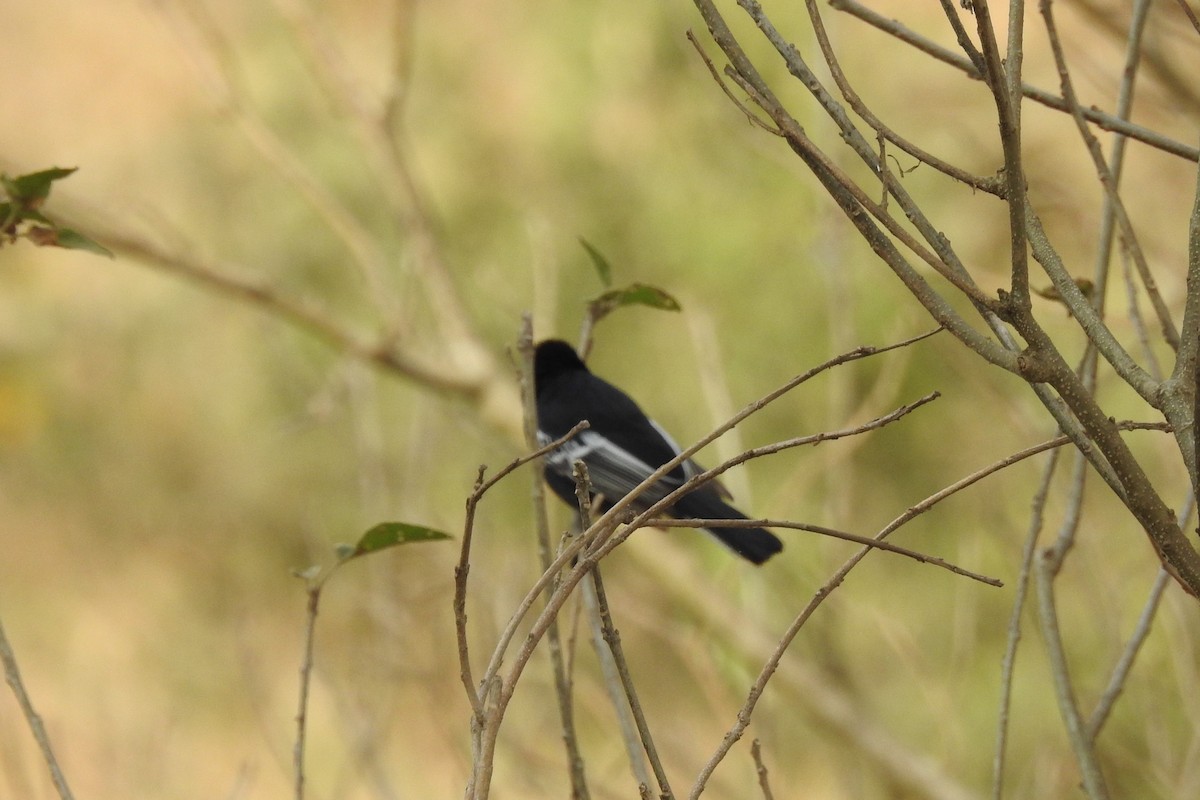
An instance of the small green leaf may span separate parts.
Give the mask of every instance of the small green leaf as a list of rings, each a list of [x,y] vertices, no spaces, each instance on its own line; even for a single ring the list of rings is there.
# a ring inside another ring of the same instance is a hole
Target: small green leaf
[[[66,177],[75,172],[77,168],[57,168],[57,167],[11,178],[6,175],[0,175],[0,182],[12,200],[21,205],[35,207],[49,195],[53,182]]]
[[[59,228],[56,245],[66,249],[80,250],[107,257],[114,258],[114,254],[102,245],[95,241],[71,229]]]
[[[643,305],[663,310],[680,311],[680,305],[672,296],[660,288],[639,283],[635,283],[626,287],[606,292],[590,302],[592,316],[597,322],[618,308],[633,305]]]
[[[600,251],[583,237],[579,237],[579,242],[587,253],[590,258],[603,286],[608,287],[612,285],[612,269],[610,263]]]
[[[676,299],[668,293],[660,288],[638,283],[634,283],[622,290],[618,290],[619,305],[644,305],[663,310],[679,312],[681,308]]]
[[[416,542],[444,540],[451,538],[448,534],[428,527],[398,522],[384,522],[374,526],[362,535],[350,554],[345,560],[399,545]]]

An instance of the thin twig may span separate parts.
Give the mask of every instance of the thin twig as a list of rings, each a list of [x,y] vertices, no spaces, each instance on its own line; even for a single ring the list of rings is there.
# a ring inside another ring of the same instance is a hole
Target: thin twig
[[[591,580],[595,591],[603,638],[611,653],[643,747],[659,788],[659,797],[663,800],[670,800],[674,797],[665,770],[651,734],[648,723],[638,697],[631,673],[621,645],[619,633],[612,619],[598,564],[591,571]]]
[[[1097,760],[1094,747],[1082,720],[1072,685],[1055,607],[1053,582],[1057,567],[1052,550],[1046,550],[1035,559],[1034,572],[1038,601],[1038,615],[1055,684],[1057,701],[1067,734],[1078,764],[1084,789],[1091,800],[1108,800],[1108,790]]]
[[[1135,0],[1126,43],[1125,61],[1115,114],[1122,119],[1127,119],[1131,116],[1137,74],[1142,50],[1141,46],[1152,0]],[[1098,309],[1102,309],[1105,296],[1115,227],[1115,207],[1111,197],[1106,194],[1099,234],[1097,259],[1093,277],[1093,305]],[[1123,170],[1125,149],[1128,138],[1122,134],[1116,134],[1113,140],[1109,159],[1114,182],[1119,184]]]
[[[476,720],[483,723],[483,694],[488,687],[477,688],[471,675],[466,628],[467,617],[466,610],[467,581],[470,569],[470,553],[477,507],[485,494],[496,484],[517,468],[544,455],[569,440],[588,427],[588,423],[583,421],[570,430],[567,434],[528,454],[514,460],[489,480],[484,479],[486,467],[480,466],[474,487],[466,502],[466,510],[459,562],[455,570],[455,593],[453,602],[460,661],[460,675],[468,694]]]
[[[729,100],[742,111],[750,123],[776,136],[783,136],[783,132],[763,120],[755,114],[730,90],[712,61],[698,41],[690,28],[686,32],[686,38],[690,41],[719,87]]]
[[[1170,582],[1170,576],[1161,568],[1150,590],[1149,595],[1128,642],[1113,670],[1111,677],[1097,704],[1088,720],[1086,728],[1088,737],[1094,742],[1123,689],[1136,657],[1149,634],[1153,620],[1166,587]],[[1180,510],[1178,519],[1180,527],[1185,527],[1196,506],[1196,494],[1189,491],[1187,499]]]
[[[832,579],[819,589],[807,606],[795,617],[782,636],[760,671],[736,717],[735,723],[725,735],[713,754],[702,768],[689,794],[689,800],[696,800],[704,790],[712,774],[734,745],[742,736],[749,725],[758,702],[785,653],[803,626],[828,594],[841,583],[845,576],[870,548],[865,546],[856,559],[851,559]],[[935,397],[935,393],[873,422],[890,417],[896,419]],[[638,524],[636,519],[630,527]]]
[[[726,735],[711,758],[702,769],[689,798],[697,798],[713,772],[748,726],[754,709],[768,681],[796,635],[826,597],[843,582],[846,576],[873,548],[865,547],[845,562],[815,594],[808,604],[792,621],[762,669],[737,717],[735,724]],[[1039,452],[1066,444],[1069,440],[1065,435],[1027,449],[992,464],[950,485],[910,508],[883,528],[874,538],[881,540],[909,521],[951,495],[991,474]]]
[[[460,558],[454,572],[455,586],[453,605],[456,627],[456,639],[460,670],[460,679],[466,690],[473,714],[473,720],[477,727],[482,725],[484,711],[480,692],[475,683],[470,664],[466,606],[467,586],[470,568],[470,550],[472,542],[475,517],[479,499],[483,497],[486,467],[482,464],[478,469],[476,480],[471,494],[467,500],[463,534],[460,549]]]
[[[969,59],[947,49],[898,22],[854,0],[830,0],[831,7],[849,14],[941,61],[960,70],[971,79],[982,80],[983,76],[974,66]],[[1155,131],[1132,123],[1094,108],[1085,108],[1083,112],[1085,119],[1104,130],[1120,133],[1155,148],[1194,162],[1200,161],[1200,149],[1174,140]],[[1069,112],[1069,107],[1063,98],[1029,84],[1021,83],[1021,95],[1058,111]]]
[[[813,0],[804,0],[822,56],[842,96],[854,111],[877,133],[881,140],[891,142],[913,157],[954,179],[973,188],[999,196],[1003,196],[1003,184],[994,177],[977,176],[953,165],[918,146],[897,133],[870,110],[846,78],[832,45],[817,3]],[[879,169],[887,169],[886,164],[880,149]],[[880,200],[880,205],[886,209],[887,194]],[[895,182],[884,179],[885,188]]]
[[[1165,589],[1171,582],[1170,575],[1161,567],[1157,574],[1137,623],[1123,652],[1114,669],[1109,681],[1086,724],[1086,735],[1090,740],[1095,741],[1122,691],[1137,655],[1149,634],[1152,623]]]
[[[709,529],[716,528],[778,528],[800,530],[855,543],[871,548],[878,549],[904,556],[922,563],[939,567],[954,573],[991,586],[1000,587],[1004,585],[1001,580],[980,574],[956,565],[941,558],[872,538],[813,524],[784,520],[762,519],[731,520],[727,519],[668,519],[649,520],[648,526],[662,528],[680,527]]]
[[[941,394],[935,391],[862,424],[838,430],[797,437],[768,445],[752,448],[711,468],[698,473],[648,508],[629,519],[625,529],[607,539],[596,539],[587,552],[601,558],[621,543],[637,529],[651,523],[686,494],[711,481],[732,467],[749,460],[785,450],[863,434],[883,427],[899,420],[921,407],[936,400]],[[641,489],[635,489],[626,499],[635,499],[640,495]]]
[[[1191,412],[1186,429],[1176,433],[1182,451],[1192,451],[1191,463],[1198,466],[1191,476],[1194,492],[1200,492],[1200,437],[1195,434],[1195,421],[1200,418],[1200,373],[1197,366],[1200,359],[1200,291],[1194,288],[1200,286],[1200,169],[1198,169],[1194,199],[1188,225],[1188,248],[1186,284],[1189,288],[1183,314],[1181,343],[1170,379],[1165,383],[1170,389],[1169,406],[1180,406],[1184,416]]]
[[[0,659],[3,663],[6,682],[11,689],[48,767],[52,781],[61,800],[73,800],[73,796],[53,748],[41,717],[36,711],[21,676],[15,653],[0,621]]]
[[[773,800],[773,794],[770,789],[768,771],[762,756],[760,742],[756,737],[751,744],[751,755],[755,764],[755,767],[760,789],[764,800]]]
[[[790,73],[808,89],[857,155],[882,181],[889,192],[901,206],[904,214],[936,255],[930,258],[921,247],[913,245],[912,237],[862,191],[831,158],[817,148],[757,74],[743,53],[733,51],[732,33],[720,29],[714,6],[707,0],[696,0],[714,36],[732,62],[737,82],[772,118],[792,147],[807,163],[874,248],[943,326],[959,337],[976,338],[935,300],[941,299],[909,273],[910,269],[898,252],[890,252],[892,242],[881,240],[875,243],[876,230],[865,220],[856,219],[856,205],[867,208],[880,224],[968,297],[980,309],[989,309],[995,302],[979,290],[942,233],[938,231],[904,187],[879,161],[875,149],[806,63],[798,49],[777,29],[756,0],[738,0],[743,8],[786,63]],[[820,41],[824,29],[814,4],[807,0],[811,18]],[[836,74],[836,64],[831,47],[826,47],[822,55],[834,61],[829,68]],[[988,349],[995,345],[979,337],[975,345]],[[842,191],[852,195],[853,203],[841,196]]]
[[[630,767],[631,772],[639,787],[650,787],[652,780],[638,732],[630,710],[630,705],[623,691],[611,649],[605,644],[594,583],[586,579],[582,583],[583,607],[586,611],[591,638],[599,662],[602,681],[617,718],[617,725]]]
[[[1050,0],[1041,0],[1039,6],[1045,22],[1051,48],[1059,74],[1064,99],[1088,151],[1121,233],[1123,245],[1136,266],[1144,287],[1159,320],[1164,339],[1173,349],[1179,350],[1180,338],[1169,310],[1158,289],[1118,190],[1117,180],[1104,158],[1098,141],[1087,125],[1075,92],[1055,20]]]
[[[605,687],[613,706],[632,772],[641,792],[646,792],[651,782],[645,759],[654,751],[653,759],[657,762],[657,751],[643,745],[649,738],[648,728],[634,719],[634,707],[640,708],[631,680],[627,680],[629,670],[622,651],[611,646],[605,620],[611,625],[608,603],[599,579],[599,564],[593,566],[592,579],[583,581],[582,591],[594,648],[600,665]],[[573,466],[578,514],[577,519],[579,532],[591,526],[593,506],[603,503],[603,496],[593,497],[589,474],[585,462],[577,461]],[[666,786],[665,772],[660,763],[655,765],[656,776],[664,776],[657,782],[660,787]],[[647,731],[643,737],[641,729]]]
[[[1007,748],[1016,654],[1021,637],[1021,619],[1028,593],[1034,555],[1043,525],[1046,505],[1061,451],[1052,449],[1033,499],[1029,528],[1022,550],[1021,558],[1007,632],[1006,645],[1001,667],[1001,693],[997,718],[996,740],[993,763],[992,799],[998,800],[1002,799],[1004,771]]]
[[[307,607],[303,658],[300,670],[300,679],[298,705],[296,717],[297,732],[293,752],[294,786],[294,800],[303,800],[305,788],[305,762],[307,735],[308,707],[312,670],[314,661],[315,629],[323,583],[311,581],[307,591]]]
[[[1181,8],[1184,14],[1197,33],[1200,33],[1200,20],[1191,8],[1186,0],[1177,0],[1177,3]]]
[[[1027,234],[1024,209],[1026,190],[1022,151],[1020,120],[1011,97],[1009,83],[992,24],[988,0],[974,0],[974,14],[985,68],[984,79],[992,93],[997,112],[1000,140],[1003,151],[1004,175],[1006,186],[1005,197],[1009,214],[1011,279],[1009,295],[1003,312],[1006,317],[1028,314],[1031,307],[1029,280]]]
[[[813,659],[789,658],[782,661],[773,681],[783,684],[792,701],[787,707],[792,715],[811,714],[827,738],[837,737],[872,766],[901,794],[931,800],[979,800],[979,795],[961,784],[943,759],[924,753],[911,737],[894,735],[881,722],[877,711],[861,706],[862,694],[846,687],[839,679],[828,677]],[[628,555],[656,574],[656,583],[678,616],[705,620],[705,629],[747,657],[756,658],[775,647],[776,636],[765,632],[761,615],[748,614],[721,593],[712,591],[707,576],[698,574],[694,562],[684,559],[662,558],[658,551],[636,548]]]
[[[987,68],[983,54],[971,40],[959,17],[958,12],[952,0],[940,0],[943,12],[951,26],[959,46],[980,74],[984,74]]]
[[[571,780],[573,800],[588,800],[590,796],[575,724],[571,680],[565,664],[561,639],[556,616],[547,630],[547,648],[552,667],[556,697],[563,731],[563,739]],[[523,317],[521,330],[518,338],[518,352],[520,356],[520,383],[522,391],[526,447],[534,450],[538,445],[538,430],[534,376],[534,344],[532,315],[526,312]],[[531,477],[531,488],[540,565],[543,571],[548,571],[554,558],[550,543],[549,527],[546,509],[542,459],[539,455],[533,462],[536,468]],[[547,598],[553,589],[546,587]]]

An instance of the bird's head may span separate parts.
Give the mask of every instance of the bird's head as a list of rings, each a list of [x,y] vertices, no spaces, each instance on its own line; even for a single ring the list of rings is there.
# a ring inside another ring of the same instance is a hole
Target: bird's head
[[[579,370],[587,371],[586,367],[573,347],[565,341],[553,339],[543,341],[536,346],[534,363],[535,383],[539,385],[546,380],[567,372]]]

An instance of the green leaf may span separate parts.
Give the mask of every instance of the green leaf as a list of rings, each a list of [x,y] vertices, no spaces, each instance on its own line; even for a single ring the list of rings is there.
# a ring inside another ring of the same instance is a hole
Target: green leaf
[[[384,522],[376,525],[363,534],[346,556],[342,557],[339,550],[339,557],[346,560],[395,546],[415,542],[445,540],[452,538],[447,534],[431,528],[401,522]]]
[[[53,182],[66,177],[75,172],[77,168],[57,168],[57,167],[12,178],[6,175],[0,175],[0,181],[11,200],[20,205],[35,207],[49,195]]]
[[[587,253],[591,260],[603,286],[608,287],[612,285],[612,269],[610,263],[600,251],[583,237],[579,237],[579,242]]]
[[[90,252],[99,255],[114,258],[114,254],[102,245],[95,241],[71,229],[59,228],[56,245],[63,248]]]
[[[680,311],[680,305],[671,295],[660,288],[639,283],[635,283],[626,287],[606,292],[590,302],[592,317],[597,321],[619,308],[632,305],[642,305],[669,311]]]

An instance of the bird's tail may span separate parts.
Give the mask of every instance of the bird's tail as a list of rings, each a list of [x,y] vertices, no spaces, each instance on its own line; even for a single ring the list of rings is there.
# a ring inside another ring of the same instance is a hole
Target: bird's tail
[[[763,563],[772,556],[782,550],[783,545],[780,539],[766,529],[756,528],[715,527],[704,529],[739,555],[757,565]],[[744,520],[746,516],[720,499],[715,492],[702,490],[684,496],[675,505],[670,514],[678,518]]]

